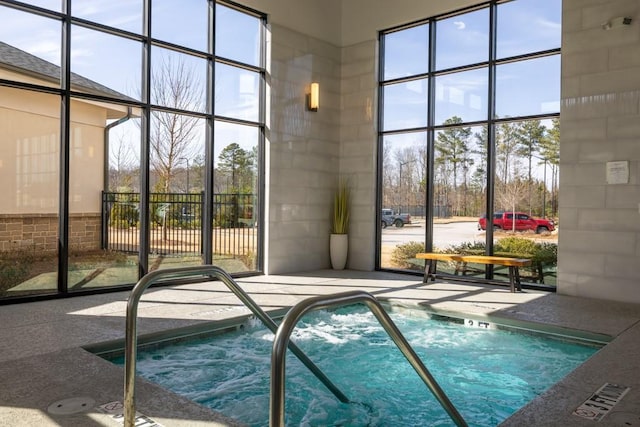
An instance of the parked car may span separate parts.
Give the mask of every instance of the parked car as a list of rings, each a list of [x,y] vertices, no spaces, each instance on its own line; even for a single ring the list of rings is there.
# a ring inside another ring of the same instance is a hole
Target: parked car
[[[552,220],[540,219],[532,217],[525,213],[519,212],[506,212],[500,211],[494,213],[493,222],[493,229],[514,230],[514,215],[515,217],[515,231],[522,231],[531,230],[537,233],[555,231],[555,225]],[[478,219],[478,230],[486,230],[486,216],[484,215]]]
[[[390,225],[394,225],[397,227],[402,227],[406,224],[411,224],[411,215],[407,213],[401,213],[395,214],[392,209],[383,208],[381,212],[381,226],[383,229]]]

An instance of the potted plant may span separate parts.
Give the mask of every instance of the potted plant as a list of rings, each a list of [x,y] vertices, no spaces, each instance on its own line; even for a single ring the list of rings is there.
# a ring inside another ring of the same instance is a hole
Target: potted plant
[[[350,198],[350,192],[346,181],[340,180],[334,197],[332,222],[330,240],[330,255],[332,268],[340,270],[345,268],[348,251],[349,206]]]

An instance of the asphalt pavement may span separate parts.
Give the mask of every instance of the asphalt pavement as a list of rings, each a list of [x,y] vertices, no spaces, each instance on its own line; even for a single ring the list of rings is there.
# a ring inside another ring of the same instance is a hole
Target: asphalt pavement
[[[445,248],[451,245],[457,245],[465,242],[484,241],[485,237],[485,232],[477,230],[477,222],[464,222],[436,223],[433,228],[434,240],[433,240],[435,248]],[[400,228],[394,227],[388,227],[382,230],[382,245],[396,246],[413,241],[421,242],[425,242],[425,223],[424,221],[409,225]]]

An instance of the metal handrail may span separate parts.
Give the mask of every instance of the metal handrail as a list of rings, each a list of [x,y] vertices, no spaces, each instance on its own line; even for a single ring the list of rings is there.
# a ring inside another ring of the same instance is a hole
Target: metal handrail
[[[467,424],[444,392],[378,301],[372,294],[364,291],[351,291],[325,296],[320,296],[309,298],[293,306],[284,318],[277,331],[273,342],[271,375],[270,404],[270,427],[284,427],[285,415],[285,389],[286,349],[292,332],[301,317],[310,311],[331,308],[358,303],[364,303],[372,312],[400,350],[457,426],[466,427]]]
[[[135,381],[137,350],[137,309],[140,298],[146,289],[160,279],[173,279],[199,275],[215,277],[219,279],[275,334],[278,328],[277,324],[239,286],[228,273],[216,266],[208,265],[202,265],[159,270],[149,273],[139,280],[130,294],[127,305],[125,339],[124,427],[135,427]],[[294,343],[288,343],[289,348],[310,371],[344,404],[350,401]]]

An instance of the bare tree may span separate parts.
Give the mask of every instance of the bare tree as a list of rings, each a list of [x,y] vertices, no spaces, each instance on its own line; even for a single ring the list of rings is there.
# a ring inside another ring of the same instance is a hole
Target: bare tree
[[[157,176],[156,191],[167,193],[171,191],[171,181],[174,176],[176,167],[183,158],[192,158],[195,153],[194,140],[197,136],[197,129],[199,125],[199,119],[188,115],[162,111],[154,111],[152,115],[150,136],[151,156],[151,164]],[[194,111],[200,111],[201,97],[203,91],[201,82],[193,69],[180,60],[175,61],[170,57],[165,57],[153,71],[151,93],[153,102],[163,106],[175,109]]]
[[[527,196],[528,181],[522,177],[517,175],[514,170],[514,178],[507,183],[501,183],[499,190],[496,194],[500,204],[513,213],[514,217],[512,223],[513,232],[515,228],[516,223],[515,218],[518,206]]]
[[[111,147],[109,155],[109,191],[122,191],[125,189],[129,191],[133,191],[133,180],[136,173],[138,161],[137,155],[131,147],[125,140],[124,136],[120,136],[115,145]]]

